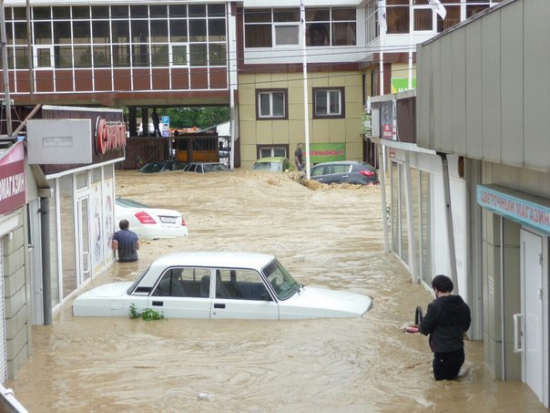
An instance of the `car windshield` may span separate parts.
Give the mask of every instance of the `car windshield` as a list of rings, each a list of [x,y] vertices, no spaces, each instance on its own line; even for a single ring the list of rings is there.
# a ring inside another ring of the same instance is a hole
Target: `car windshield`
[[[294,295],[302,287],[297,282],[277,259],[275,259],[263,269],[263,273],[271,285],[278,299],[285,300]]]
[[[155,163],[151,163],[147,164],[140,169],[140,172],[148,172],[152,173],[153,172],[157,172],[161,171],[164,165],[165,164],[161,162],[157,162]]]

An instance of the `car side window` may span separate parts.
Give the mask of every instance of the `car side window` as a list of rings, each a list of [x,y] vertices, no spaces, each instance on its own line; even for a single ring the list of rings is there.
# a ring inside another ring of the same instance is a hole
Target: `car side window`
[[[334,173],[345,173],[349,171],[349,166],[347,165],[335,165],[334,168]]]
[[[201,297],[201,280],[204,275],[210,275],[210,269],[198,267],[199,268],[189,267],[176,267],[166,270],[165,272],[161,277],[152,295],[155,296],[182,297]]]
[[[245,269],[216,269],[216,297],[243,300],[270,301],[272,300],[259,273],[253,270]]]

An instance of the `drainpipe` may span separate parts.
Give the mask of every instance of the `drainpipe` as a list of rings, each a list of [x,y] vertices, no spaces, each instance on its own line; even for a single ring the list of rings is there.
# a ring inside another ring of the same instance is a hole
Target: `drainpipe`
[[[41,216],[41,236],[42,258],[42,273],[43,295],[43,303],[44,325],[52,325],[51,292],[50,247],[49,201],[49,197],[40,197],[40,208],[39,212]],[[51,191],[51,189],[44,189],[41,191]]]
[[[458,282],[457,281],[456,259],[452,213],[449,176],[448,161],[445,153],[437,152],[437,154],[441,157],[442,165],[443,181],[446,210],[446,219],[449,254],[451,273],[451,278],[455,287],[456,294],[459,294]]]

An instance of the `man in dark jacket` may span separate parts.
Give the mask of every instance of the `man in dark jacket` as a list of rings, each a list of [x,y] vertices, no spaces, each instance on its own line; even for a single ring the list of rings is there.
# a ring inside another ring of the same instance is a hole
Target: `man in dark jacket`
[[[409,327],[406,331],[412,333],[419,332],[425,335],[429,335],[429,344],[434,354],[433,365],[434,380],[451,380],[457,377],[465,359],[463,338],[471,323],[470,308],[459,295],[452,295],[453,283],[451,279],[444,275],[437,275],[432,281],[432,287],[437,298],[428,305],[427,311],[418,327]]]

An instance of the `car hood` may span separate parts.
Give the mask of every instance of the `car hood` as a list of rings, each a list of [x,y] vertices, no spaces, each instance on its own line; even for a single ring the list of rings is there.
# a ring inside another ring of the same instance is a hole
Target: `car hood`
[[[119,282],[117,283],[112,283],[101,285],[83,293],[75,299],[75,303],[80,300],[91,298],[112,298],[114,299],[119,298],[125,295],[127,291],[133,283],[131,282]]]
[[[348,317],[361,316],[372,307],[372,299],[364,295],[342,291],[337,291],[320,288],[310,287],[303,287],[300,291],[287,300],[280,302],[280,319],[295,318],[292,314],[298,315],[302,318],[337,317]]]

